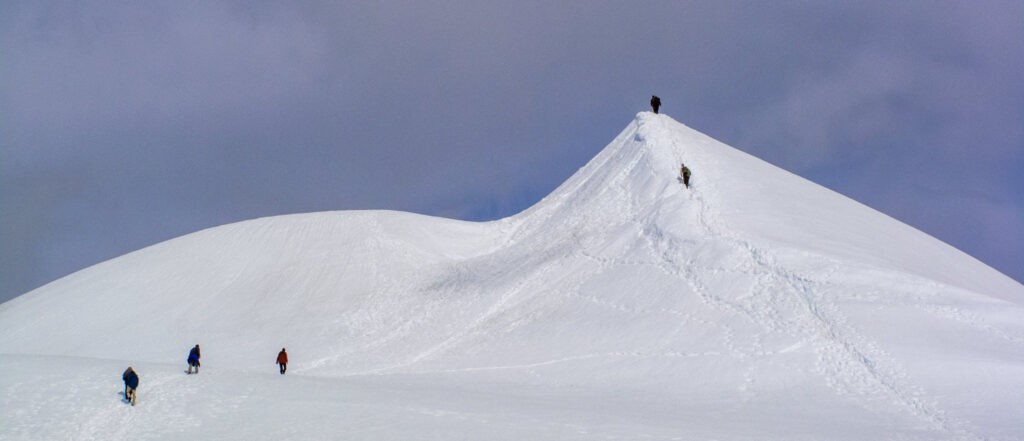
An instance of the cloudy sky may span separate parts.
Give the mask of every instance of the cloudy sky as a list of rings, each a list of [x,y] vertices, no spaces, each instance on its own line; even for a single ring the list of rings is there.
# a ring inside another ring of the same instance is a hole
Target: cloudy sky
[[[603,148],[656,93],[663,98],[663,112],[709,135],[869,205],[961,249],[1019,281],[1024,278],[1024,4],[1017,0],[808,2],[804,1],[589,1],[169,2],[59,2],[0,1],[0,302],[85,267],[158,242],[212,226],[269,215],[343,209],[394,209],[469,220],[489,220],[511,215],[538,201]]]

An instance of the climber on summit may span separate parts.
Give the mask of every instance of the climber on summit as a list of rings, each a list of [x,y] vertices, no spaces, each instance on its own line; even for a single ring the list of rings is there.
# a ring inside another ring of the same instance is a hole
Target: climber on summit
[[[691,172],[689,168],[684,165],[686,164],[681,164],[681,170],[680,170],[682,181],[686,187],[687,189],[689,186],[689,182],[691,174]]]
[[[650,104],[653,110],[653,113],[658,114],[661,103],[660,99],[657,95],[652,95],[650,102]]]

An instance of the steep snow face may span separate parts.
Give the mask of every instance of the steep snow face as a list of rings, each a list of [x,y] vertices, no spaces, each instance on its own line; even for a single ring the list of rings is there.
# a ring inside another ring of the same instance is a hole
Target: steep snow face
[[[1021,285],[952,247],[874,210],[724,144],[679,123],[664,115],[642,114],[589,164],[546,199],[519,217],[534,217],[533,222],[550,231],[553,218],[565,218],[572,214],[592,220],[596,217],[624,222],[655,223],[678,235],[713,239],[724,231],[780,252],[813,253],[886,269],[898,270],[984,294],[1021,302]],[[692,192],[681,192],[680,166],[685,162],[694,173]],[[675,213],[700,210],[696,222],[678,222]],[[661,222],[649,216],[655,211],[668,214]],[[583,222],[591,227],[600,228],[606,226],[603,222]]]
[[[657,424],[668,433],[744,440],[742,433],[787,434],[780,418],[824,419],[825,423],[799,426],[808,439],[833,439],[840,416],[852,425],[852,439],[895,437],[906,439],[1010,439],[1024,432],[1024,404],[1015,392],[1024,388],[1024,287],[963,253],[871,209],[718,142],[666,116],[641,113],[608,147],[544,200],[518,215],[491,223],[471,223],[386,211],[316,213],[260,219],[210,229],[150,247],[73,274],[0,306],[0,354],[42,354],[152,363],[183,363],[189,347],[202,344],[205,365],[247,374],[267,370],[282,345],[291,353],[290,373],[327,378],[444,376],[446,384],[495,384],[555,388],[558,400],[628,397],[639,412],[648,408],[705,410],[728,422],[747,421],[736,434],[692,430],[707,413],[692,412],[689,419],[663,412]],[[693,170],[690,189],[681,185],[680,163]]]

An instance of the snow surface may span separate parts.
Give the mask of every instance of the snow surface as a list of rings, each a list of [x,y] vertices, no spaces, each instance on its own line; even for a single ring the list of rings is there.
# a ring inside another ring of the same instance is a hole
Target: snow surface
[[[1022,440],[1024,430],[1024,286],[951,247],[871,209],[707,137],[665,116],[643,112],[604,150],[544,200],[516,216],[492,222],[472,223],[390,211],[344,211],[263,218],[209,229],[149,247],[80,271],[0,305],[0,440],[228,439],[483,440],[647,439],[716,440]],[[120,374],[130,364],[141,376],[137,407],[123,402]],[[203,347],[201,374],[184,375],[186,353],[196,342]],[[286,346],[292,362],[287,375],[278,375],[274,358]],[[678,180],[681,161],[694,171],[690,190]]]

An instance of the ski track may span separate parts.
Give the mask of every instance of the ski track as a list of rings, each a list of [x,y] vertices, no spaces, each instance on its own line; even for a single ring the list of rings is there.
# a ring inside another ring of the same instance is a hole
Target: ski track
[[[816,331],[819,357],[819,368],[832,388],[840,395],[852,394],[866,397],[886,395],[890,401],[910,410],[919,418],[958,439],[982,440],[980,436],[970,431],[966,422],[955,420],[921,398],[921,391],[903,381],[907,377],[897,368],[897,363],[874,345],[847,326],[837,307],[829,303],[821,293],[828,291],[830,276],[839,270],[838,263],[830,260],[827,274],[819,280],[804,277],[778,264],[772,253],[730,231],[695,186],[691,186],[691,199],[698,204],[698,220],[707,237],[719,239],[748,254],[755,267],[749,268],[752,272],[764,274],[764,278],[750,294],[752,299],[775,288],[781,289],[798,300],[805,309],[803,314],[795,316],[799,321],[795,325]],[[755,316],[744,310],[745,314],[769,329],[785,329],[788,324],[769,315]],[[693,271],[684,271],[682,275],[699,293],[704,290]],[[684,265],[677,265],[673,256],[663,256],[670,265],[661,265],[663,269],[673,272],[675,267],[688,268]],[[755,307],[765,307],[781,303],[772,301]],[[682,151],[680,145],[673,140],[674,151]],[[725,304],[725,310],[736,311],[732,304]],[[711,302],[719,307],[724,305],[720,302]],[[701,295],[706,299],[714,298],[709,295]]]
[[[932,303],[920,302],[916,304],[917,308],[935,317],[954,321],[965,326],[1001,340],[1011,343],[1018,346],[1024,346],[1024,336],[1016,336],[993,326],[976,314],[952,305],[941,305]],[[951,289],[950,287],[933,282],[929,284],[934,292]]]

